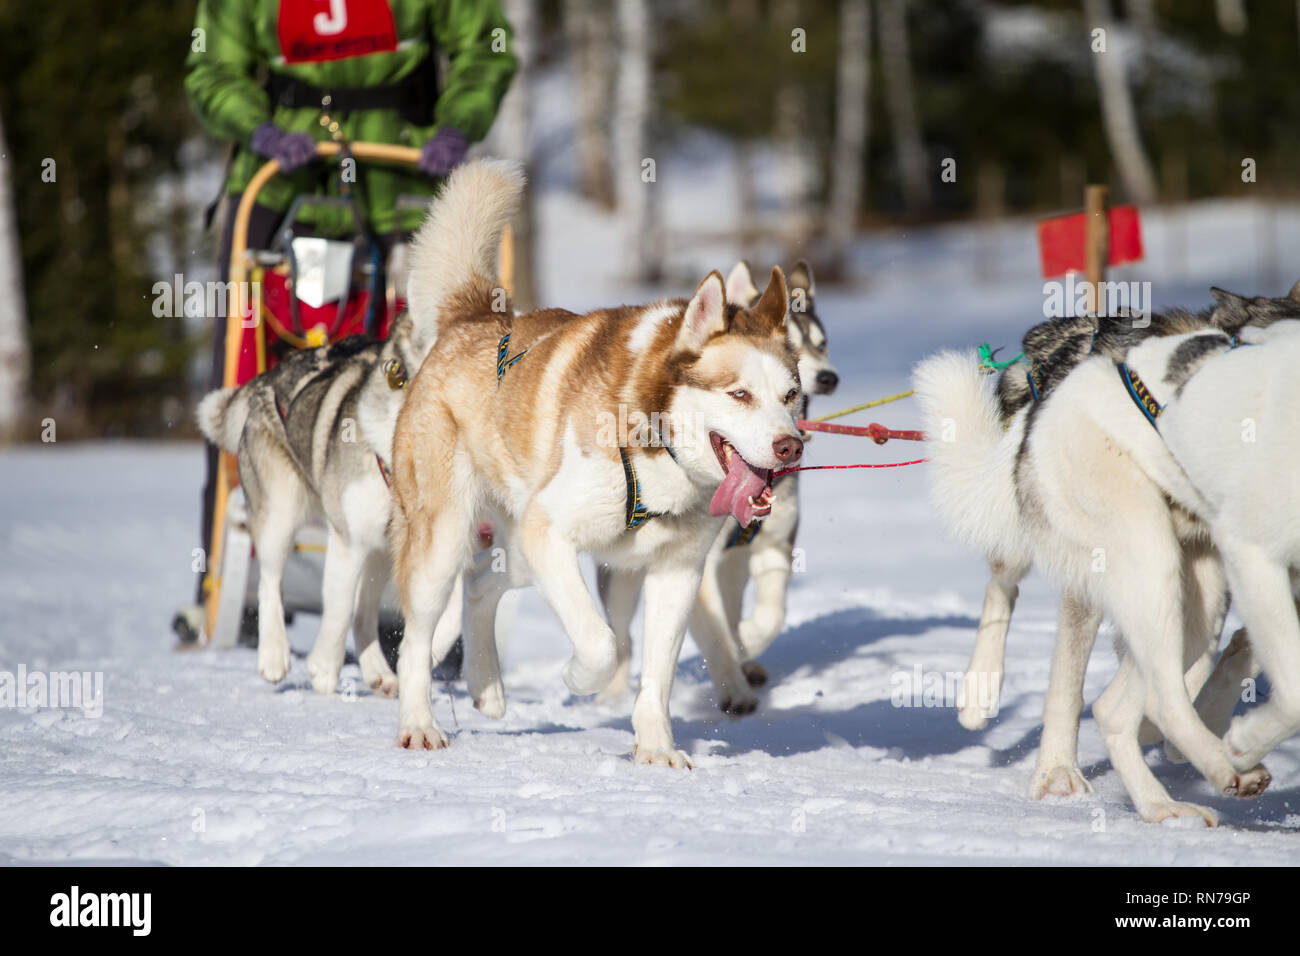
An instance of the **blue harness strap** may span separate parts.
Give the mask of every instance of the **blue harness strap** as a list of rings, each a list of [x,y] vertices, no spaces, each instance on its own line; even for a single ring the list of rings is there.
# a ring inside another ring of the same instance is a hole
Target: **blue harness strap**
[[[499,386],[507,370],[523,358],[527,354],[528,348],[518,353],[514,357],[507,359],[507,355],[511,332],[506,332],[499,341],[497,352],[496,373]]]
[[[1116,362],[1116,368],[1128,394],[1144,415],[1153,428],[1158,428],[1157,421],[1165,407],[1160,404],[1140,377],[1123,362]]]
[[[634,466],[622,445],[619,449],[625,477],[625,531],[634,531],[646,522],[658,515],[649,511],[642,498],[639,480]]]
[[[634,531],[648,521],[662,514],[649,511],[642,498],[639,480],[634,466],[624,447],[620,444],[619,450],[625,478],[625,531]],[[655,432],[659,445],[665,449],[674,462],[678,461],[673,448],[663,438],[656,427]]]

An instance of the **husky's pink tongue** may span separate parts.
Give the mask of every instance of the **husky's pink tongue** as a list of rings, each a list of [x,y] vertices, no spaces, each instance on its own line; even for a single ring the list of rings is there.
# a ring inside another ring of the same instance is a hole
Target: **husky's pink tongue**
[[[727,473],[711,500],[710,515],[718,516],[730,513],[743,527],[747,527],[754,519],[756,508],[749,500],[760,495],[767,484],[766,472],[758,473],[737,453],[733,452]]]

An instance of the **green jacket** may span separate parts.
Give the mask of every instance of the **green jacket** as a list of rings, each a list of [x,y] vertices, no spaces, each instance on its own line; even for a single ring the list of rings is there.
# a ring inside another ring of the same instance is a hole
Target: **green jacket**
[[[485,137],[516,67],[509,27],[496,0],[284,0],[284,11],[280,0],[199,0],[185,87],[195,113],[209,132],[238,146],[226,183],[227,193],[240,193],[265,159],[251,152],[249,141],[254,128],[268,119],[286,131],[307,132],[321,142],[332,138],[317,108],[273,108],[261,81],[266,68],[320,87],[371,87],[393,84],[419,68],[432,55],[446,56],[449,66],[442,75],[431,126],[416,126],[401,117],[396,109],[361,110],[331,116],[344,139],[421,147],[442,127],[457,127],[472,143]],[[358,163],[356,193],[371,227],[378,233],[414,229],[422,215],[416,210],[395,211],[399,195],[430,196],[437,184],[411,167]],[[372,44],[375,32],[387,37],[375,53],[288,63],[281,49],[281,35],[295,37],[304,23],[313,23],[329,34],[339,34],[338,25],[348,23],[352,31],[370,29],[358,42]],[[283,212],[300,193],[339,195],[337,168],[321,162],[273,179],[259,194],[258,203]],[[336,211],[305,209],[302,218],[324,233],[347,232],[348,219]]]

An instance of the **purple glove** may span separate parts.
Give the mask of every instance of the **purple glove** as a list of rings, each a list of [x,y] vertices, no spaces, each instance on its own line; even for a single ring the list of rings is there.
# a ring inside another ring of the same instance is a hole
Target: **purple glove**
[[[448,127],[442,129],[424,145],[418,165],[419,169],[432,178],[443,178],[464,159],[469,146],[466,136],[456,128]]]
[[[306,165],[316,158],[316,142],[308,133],[289,133],[268,121],[262,123],[254,130],[250,142],[251,148],[258,154],[278,161],[282,172],[290,172]]]

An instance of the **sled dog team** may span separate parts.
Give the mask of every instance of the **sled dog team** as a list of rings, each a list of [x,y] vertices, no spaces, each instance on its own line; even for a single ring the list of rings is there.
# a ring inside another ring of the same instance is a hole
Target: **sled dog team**
[[[453,171],[413,244],[407,310],[385,342],[348,341],[296,353],[243,386],[210,393],[197,410],[203,433],[237,458],[260,569],[258,671],[280,682],[291,666],[279,585],[298,528],[322,516],[329,529],[320,630],[306,664],[315,689],[335,690],[351,628],[365,684],[399,700],[399,745],[433,750],[448,744],[430,708],[431,668],[463,633],[465,678],[475,707],[495,718],[506,710],[493,624],[506,591],[534,584],[557,614],[573,649],[562,676],[573,693],[618,698],[629,691],[630,622],[639,599],[646,607],[639,689],[632,710],[636,762],[690,767],[672,739],[668,697],[687,626],[702,650],[722,711],[752,713],[766,673],[756,659],[782,630],[798,511],[796,473],[805,438],[796,427],[810,399],[837,387],[809,267],[773,271],[761,294],[746,264],[705,277],[691,297],[577,314],[554,308],[516,315],[497,285],[496,249],[525,184],[512,164],[481,159]],[[1300,636],[1291,569],[1300,566],[1300,378],[1300,283],[1288,299],[1246,299],[1215,289],[1216,306],[1199,314],[1054,320],[1026,333],[1023,360],[993,375],[974,353],[939,353],[916,368],[936,507],[950,533],[986,554],[992,570],[967,684],[999,674],[1018,583],[1033,565],[1062,584],[1059,627],[1031,796],[1088,790],[1076,764],[1085,666],[1103,616],[1120,631],[1121,668],[1093,709],[1112,759],[1144,820],[1215,815],[1207,808],[1174,801],[1147,767],[1140,747],[1163,738],[1170,758],[1189,760],[1225,795],[1255,796],[1270,782],[1261,758],[1300,727]],[[378,597],[395,574],[406,624],[394,675],[378,643]],[[1242,682],[1264,670],[1273,688],[1269,701],[1232,720]],[[958,719],[979,729],[998,703],[969,694]],[[1231,593],[1246,628],[1215,656]],[[584,581],[578,558],[585,551],[598,562],[600,607]],[[490,521],[505,567],[478,543],[482,521]],[[752,616],[741,619],[742,595],[751,576],[757,588]],[[342,440],[344,419],[357,422],[360,440]]]
[[[453,172],[412,245],[408,310],[385,343],[345,342],[297,353],[239,388],[214,391],[198,406],[200,428],[219,447],[237,455],[260,570],[258,671],[269,681],[282,681],[291,666],[280,594],[281,576],[299,526],[322,515],[329,527],[320,632],[306,662],[313,686],[329,694],[337,685],[350,627],[366,685],[399,699],[399,745],[430,750],[447,745],[430,706],[431,667],[464,632],[466,681],[477,709],[498,718],[506,707],[493,629],[497,605],[507,590],[535,584],[559,617],[573,648],[563,679],[575,693],[617,696],[628,690],[629,622],[639,599],[647,606],[640,684],[633,711],[636,761],[682,767],[691,762],[674,744],[668,710],[672,680],[688,621],[705,653],[724,711],[746,714],[758,705],[752,689],[766,678],[756,658],[782,629],[797,513],[797,477],[781,472],[799,463],[804,440],[796,426],[811,393],[828,394],[838,383],[814,307],[813,274],[801,263],[787,279],[777,267],[760,294],[746,265],[705,277],[691,297],[577,314],[554,308],[515,315],[496,283],[499,235],[518,207],[525,182],[515,166],[479,160]],[[378,642],[378,597],[391,574],[398,582],[406,625],[394,675]],[[578,557],[585,551],[600,561],[604,615],[583,580]],[[491,521],[506,571],[494,570],[491,551],[476,548],[482,521]],[[751,574],[760,593],[754,614],[740,620],[741,595]],[[343,420],[356,421],[362,441],[343,441]]]

